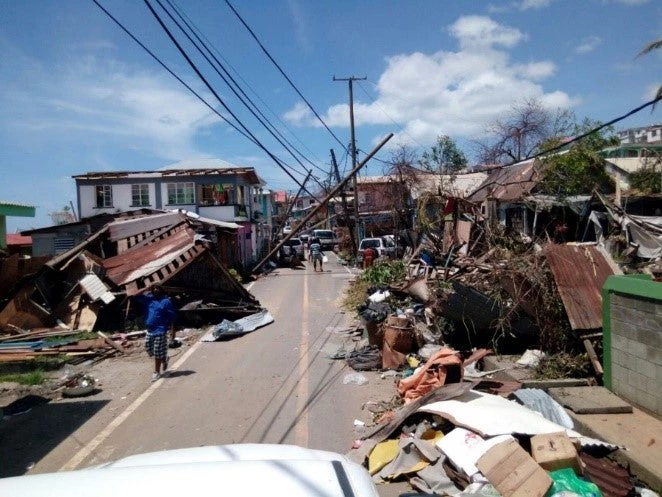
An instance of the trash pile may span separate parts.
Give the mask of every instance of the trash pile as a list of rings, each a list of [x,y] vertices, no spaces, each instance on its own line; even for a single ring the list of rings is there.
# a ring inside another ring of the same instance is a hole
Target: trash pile
[[[143,312],[133,306],[131,297],[140,293],[154,284],[160,284],[169,295],[178,309],[178,326],[197,326],[250,316],[262,310],[259,303],[235,278],[224,261],[235,237],[237,225],[204,218],[184,212],[156,212],[119,214],[116,219],[106,224],[75,247],[21,273],[16,261],[5,260],[0,285],[0,361],[28,360],[40,355],[55,355],[67,357],[104,357],[121,351],[131,333],[118,335],[114,338],[103,335],[90,340],[76,340],[82,331],[135,329],[135,322]]]
[[[365,465],[377,484],[406,480],[417,491],[444,495],[500,496],[507,497],[555,495],[620,496],[632,495],[635,487],[629,472],[614,463],[606,456],[619,448],[611,444],[583,436],[574,430],[572,421],[559,404],[541,389],[521,389],[510,393],[508,398],[494,394],[495,382],[477,380],[448,383],[409,400],[401,409],[387,411],[379,423],[355,442],[347,456],[356,462]],[[398,384],[398,390],[409,386],[404,378]],[[455,363],[448,368],[449,372],[457,368]],[[439,357],[448,357],[445,352]]]

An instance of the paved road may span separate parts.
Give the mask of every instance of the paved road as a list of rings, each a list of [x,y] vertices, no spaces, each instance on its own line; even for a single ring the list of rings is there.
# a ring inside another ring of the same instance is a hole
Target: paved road
[[[75,434],[62,443],[58,451],[58,469],[72,469],[96,464],[141,452],[203,445],[248,442],[289,443],[345,453],[354,437],[353,419],[369,417],[361,408],[365,400],[390,398],[394,387],[387,381],[372,381],[366,386],[343,385],[343,377],[350,372],[344,362],[329,360],[328,354],[337,351],[347,336],[336,331],[348,326],[348,318],[339,309],[340,296],[351,274],[346,268],[334,263],[335,257],[331,255],[332,260],[322,273],[314,273],[310,267],[298,270],[282,269],[254,283],[250,290],[275,317],[273,324],[231,341],[196,344],[176,360],[174,376],[154,383],[125,409],[111,417],[106,424],[93,429],[94,416]],[[52,470],[53,460],[47,465],[39,464],[41,470]]]

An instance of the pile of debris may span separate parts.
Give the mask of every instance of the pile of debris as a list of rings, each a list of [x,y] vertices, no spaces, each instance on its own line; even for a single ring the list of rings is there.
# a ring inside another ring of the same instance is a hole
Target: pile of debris
[[[160,284],[171,297],[178,310],[178,325],[196,327],[226,319],[235,320],[262,311],[260,304],[236,279],[223,261],[232,247],[238,225],[204,218],[184,212],[158,212],[121,217],[107,224],[71,250],[52,258],[39,267],[0,286],[0,333],[6,333],[0,340],[0,360],[27,358],[48,354],[104,355],[112,350],[119,352],[122,346],[108,337],[75,343],[68,338],[82,331],[135,329],[135,322],[140,320],[141,310],[132,305],[132,297],[146,290],[153,284]],[[57,336],[57,341],[45,340]]]
[[[73,365],[88,361],[96,362],[102,359],[118,354],[124,354],[137,343],[137,340],[145,336],[145,331],[140,331],[108,335],[102,332],[91,333],[87,331],[45,328],[28,331],[22,331],[18,330],[14,333],[0,334],[0,363],[28,361],[41,357],[50,357]]]
[[[626,496],[634,493],[634,483],[628,471],[612,462],[607,455],[619,448],[611,444],[583,436],[574,430],[572,420],[552,397],[537,389],[520,389],[510,394],[510,399],[491,393],[494,389],[494,382],[472,381],[458,381],[435,389],[408,403],[397,411],[390,411],[387,417],[354,443],[347,457],[366,466],[376,483],[406,480],[418,491],[445,495],[500,496],[506,497],[537,495],[592,495]]]

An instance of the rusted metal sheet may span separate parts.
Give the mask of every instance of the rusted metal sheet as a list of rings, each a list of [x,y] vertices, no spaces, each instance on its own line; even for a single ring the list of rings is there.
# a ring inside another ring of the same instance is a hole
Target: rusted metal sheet
[[[473,202],[482,202],[488,199],[495,199],[501,201],[514,201],[519,200],[529,195],[531,191],[537,183],[538,171],[535,165],[535,161],[531,159],[511,166],[502,167],[495,171],[490,172],[489,176],[483,182],[467,199]]]
[[[634,494],[634,486],[630,478],[629,472],[606,458],[597,458],[582,452],[579,456],[586,466],[585,472],[593,483],[599,487],[604,497],[624,497]]]
[[[573,330],[583,330],[598,329],[602,327],[602,299],[601,290],[608,276],[615,274],[614,270],[604,253],[594,246],[579,246],[550,244],[545,247],[544,252],[554,277],[560,295]]]
[[[160,228],[177,224],[183,219],[183,215],[177,212],[169,212],[161,214],[142,217],[135,219],[121,220],[109,223],[109,237],[111,241],[115,241],[137,235],[156,231]]]
[[[127,293],[131,295],[137,293],[139,289],[150,284],[165,281],[185,267],[205,250],[204,246],[195,244],[193,229],[188,228],[179,231],[154,243],[127,251],[117,256],[106,259],[103,263],[108,278],[119,286],[127,286]]]

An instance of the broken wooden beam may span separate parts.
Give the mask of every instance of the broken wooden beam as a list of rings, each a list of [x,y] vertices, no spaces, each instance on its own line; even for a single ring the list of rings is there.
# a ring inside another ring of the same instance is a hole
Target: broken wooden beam
[[[125,353],[125,349],[105,334],[102,332],[98,331],[97,334],[102,338],[103,338],[106,343],[118,351],[123,354]]]

